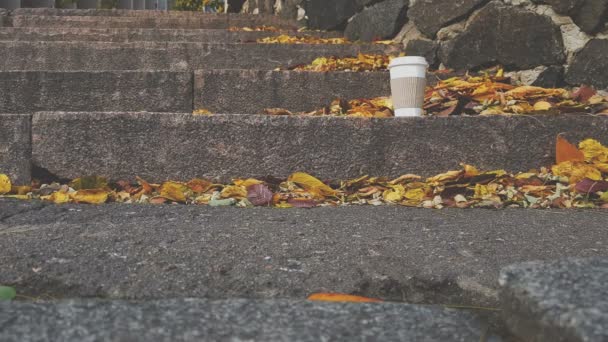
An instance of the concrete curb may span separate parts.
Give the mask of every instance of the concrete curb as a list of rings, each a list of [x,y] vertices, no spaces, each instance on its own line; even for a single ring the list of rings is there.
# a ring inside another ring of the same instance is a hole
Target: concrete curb
[[[0,99],[0,113],[30,113],[38,111],[58,110],[65,111],[126,111],[192,112],[193,94],[193,76],[191,72],[145,71],[54,72],[49,71],[14,71],[10,72],[0,72],[0,91],[3,95]]]
[[[138,42],[132,43],[84,42],[0,42],[0,70],[46,70],[50,71],[71,70],[87,71],[92,70],[165,70],[182,71],[186,70],[239,68],[244,69],[272,69],[310,63],[317,57],[328,56],[355,56],[359,53],[397,53],[398,47],[378,45],[294,45],[272,44],[227,44]]]
[[[283,34],[288,34],[301,36],[305,35],[319,37],[337,37],[338,33],[330,32],[314,32],[298,33],[290,31],[274,32],[251,32],[239,31],[233,32],[221,29],[217,30],[212,29],[204,30],[170,29],[136,29],[112,28],[108,29],[98,28],[48,28],[26,27],[8,27],[0,29],[0,41],[82,41],[93,42],[97,41],[112,42],[129,42],[146,41],[169,42],[228,43],[254,42],[258,39]]]
[[[30,183],[31,169],[31,115],[9,114],[0,114],[0,172],[8,175],[14,184],[21,185],[26,185]]]
[[[137,113],[84,113],[43,112],[34,114],[32,131],[33,163],[62,178],[72,178],[92,174],[103,175],[113,179],[132,179],[137,175],[155,182],[168,179],[183,180],[200,177],[228,180],[237,177],[287,176],[296,171],[306,171],[325,179],[353,178],[366,174],[378,176],[397,176],[411,172],[427,176],[458,168],[461,162],[472,164],[484,169],[505,169],[517,172],[552,165],[555,137],[564,131],[573,142],[592,137],[608,144],[608,118],[583,115],[553,116],[521,116],[373,119],[329,117],[276,117],[260,115],[235,116],[231,115],[197,116],[185,114]]]

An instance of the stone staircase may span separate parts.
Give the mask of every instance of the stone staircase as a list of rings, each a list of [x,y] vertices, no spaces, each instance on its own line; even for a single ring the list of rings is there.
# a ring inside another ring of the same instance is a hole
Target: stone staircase
[[[497,275],[502,267],[527,260],[607,255],[602,213],[583,214],[565,219],[560,214],[478,211],[437,213],[390,207],[279,211],[170,207],[51,205],[0,200],[0,259],[9,269],[0,273],[0,283],[17,286],[27,296],[57,299],[97,298],[89,301],[1,304],[0,340],[23,341],[31,337],[18,327],[32,325],[39,339],[81,341],[83,332],[102,340],[227,340],[231,337],[246,339],[283,340],[355,339],[457,341],[513,339],[498,314],[491,310],[452,310],[435,304],[499,307]],[[295,171],[307,171],[321,178],[345,179],[364,175],[396,176],[407,173],[429,175],[455,168],[463,161],[487,169],[525,170],[552,163],[555,135],[567,131],[574,140],[592,137],[608,144],[608,119],[588,116],[361,119],[330,117],[278,117],[259,115],[264,108],[281,107],[297,112],[323,107],[336,98],[363,98],[390,95],[388,73],[308,72],[284,70],[322,56],[354,56],[360,53],[399,53],[399,47],[376,44],[322,45],[282,45],[254,43],[259,38],[277,35],[281,32],[250,32],[227,29],[271,25],[296,35],[296,22],[269,16],[114,10],[21,9],[0,13],[0,162],[0,170],[22,185],[41,172],[62,179],[98,173],[116,181],[140,176],[150,181],[187,180],[196,177],[226,180],[236,177],[284,177]],[[337,291],[425,305],[383,304],[316,304],[303,301],[310,292]],[[205,108],[217,115],[195,116],[192,111]],[[334,38],[337,33],[305,32],[311,35]],[[584,221],[588,232],[581,234],[574,226]],[[539,239],[539,231],[551,226],[551,232]],[[40,325],[42,316],[60,318]],[[154,321],[168,329],[155,330]]]

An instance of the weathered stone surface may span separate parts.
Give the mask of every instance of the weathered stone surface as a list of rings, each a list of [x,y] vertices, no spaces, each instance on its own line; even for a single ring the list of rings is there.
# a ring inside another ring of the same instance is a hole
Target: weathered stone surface
[[[82,41],[131,42],[146,41],[169,42],[227,43],[254,42],[261,38],[276,36],[287,32],[272,32],[268,31],[258,32],[233,32],[225,30],[213,30],[149,29],[119,29],[81,28],[67,28],[7,27],[0,30],[0,40],[33,41]],[[339,36],[339,32],[321,32],[311,31],[304,34],[299,33],[298,36],[335,37]]]
[[[560,66],[550,66],[540,73],[536,79],[531,85],[548,88],[558,88],[564,86],[564,67]]]
[[[261,114],[265,108],[283,108],[293,111],[311,111],[328,106],[335,99],[371,98],[381,96],[390,96],[390,77],[388,72],[356,73],[346,72],[321,73],[315,72],[240,70],[239,70],[200,70],[195,72],[195,108],[205,108],[215,113],[230,113],[243,114],[248,113]]]
[[[346,26],[345,35],[348,39],[355,41],[359,40],[364,41],[384,40],[394,37],[404,25],[407,20],[407,11],[410,0],[386,0],[365,9],[353,17]]]
[[[305,5],[306,14],[308,17],[308,25],[312,28],[324,30],[344,29],[346,21],[358,12],[365,6],[373,2],[375,0],[334,0],[330,1],[324,0],[306,0]]]
[[[11,17],[13,26],[18,27],[68,27],[75,28],[86,27],[109,28],[146,28],[169,29],[227,29],[232,26],[243,27],[252,27],[266,25],[270,25],[286,29],[297,29],[297,23],[291,22],[278,17],[258,16],[238,17],[216,15],[207,17],[195,16],[174,17],[130,16],[101,16],[103,15],[81,16],[77,15],[71,16],[19,15],[14,15]]]
[[[584,31],[591,34],[596,33],[602,29],[608,20],[608,0],[531,0],[535,3],[543,3],[551,5],[558,13],[565,14],[571,16],[574,22]]]
[[[504,268],[500,274],[501,300],[504,316],[511,330],[525,340],[536,341],[562,341],[575,342],[608,340],[608,286],[608,258],[593,258],[589,259],[570,259],[546,262],[529,262]]]
[[[382,176],[397,176],[407,173],[432,175],[459,167],[459,163],[464,162],[486,169],[504,168],[515,171],[524,171],[544,165],[552,165],[555,136],[565,131],[573,142],[585,138],[594,138],[608,144],[608,118],[584,116],[530,117],[476,117],[381,119],[326,117],[287,117],[218,115],[203,117],[184,114],[122,113],[70,113],[50,112],[33,115],[33,157],[36,164],[63,178],[74,178],[87,174],[105,175],[113,179],[131,179],[136,175],[155,181],[167,179],[186,180],[196,177],[215,177],[226,180],[236,177],[286,176],[295,171],[304,170],[323,178],[351,178],[366,174]],[[92,132],[88,127],[97,127]]]
[[[413,303],[497,306],[498,274],[501,267],[530,260],[549,260],[562,257],[608,256],[608,237],[605,233],[605,214],[600,211],[510,210],[499,211],[483,209],[434,211],[392,206],[373,207],[369,206],[281,210],[265,208],[249,209],[170,205],[166,206],[111,204],[101,206],[73,205],[55,205],[38,202],[7,201],[0,199],[0,255],[3,261],[0,283],[15,286],[22,295],[61,298],[94,297],[129,299],[149,299],[202,297],[214,299],[233,298],[282,298],[303,299],[315,292],[340,292]]]
[[[438,63],[437,54],[438,44],[433,41],[425,39],[417,39],[415,40],[410,40],[407,44],[405,50],[405,54],[409,56],[421,56],[425,58],[431,67],[435,67]]]
[[[566,74],[566,82],[572,85],[586,84],[595,86],[600,88],[604,88],[608,87],[608,61],[605,57],[608,53],[608,39],[593,39],[576,55]]]
[[[29,303],[0,303],[0,324],[3,328],[1,335],[4,342],[21,342],[25,340],[79,342],[83,340],[108,341],[318,341],[353,340],[414,341],[478,341],[484,334],[483,327],[472,313],[446,309],[440,307],[397,304],[320,303],[315,302],[286,300],[260,301],[237,299],[218,301],[189,299],[145,302],[133,302],[90,300],[39,304]],[[488,341],[498,341],[491,337]]]
[[[488,0],[453,0],[449,1],[441,0],[416,0],[411,7],[408,13],[408,17],[415,22],[417,28],[429,37],[434,37],[441,28],[458,20],[463,19],[475,9],[488,2]]]
[[[527,69],[542,65],[558,65],[564,63],[565,57],[561,32],[549,17],[523,9],[503,4],[497,1],[493,1],[477,13],[469,22],[464,32],[452,40],[442,43],[439,55],[442,62],[449,67],[466,69],[491,64],[502,64],[523,69]]]
[[[53,110],[66,111],[147,111],[170,112],[192,112],[193,90],[193,76],[191,72],[143,71],[113,71],[79,72],[15,71],[11,72],[0,72],[0,112],[11,113],[28,113]]]
[[[7,174],[13,183],[19,185],[28,185],[30,181],[31,169],[31,115],[7,114],[0,114],[0,173]]]
[[[7,10],[3,9],[0,8],[0,27],[8,26],[8,14]]]
[[[586,0],[531,0],[533,3],[548,4],[554,8],[556,12],[563,14],[571,14],[574,10],[579,8]]]
[[[97,42],[0,42],[0,70],[33,70],[54,71],[73,70],[86,71],[109,70],[163,70],[180,71],[200,69],[229,68],[258,69],[273,69],[279,67],[286,67],[309,63],[320,56],[355,56],[359,53],[377,53],[381,54],[395,52],[397,48],[378,44],[362,45],[353,44],[349,45],[233,44],[150,42],[118,43]]]
[[[574,22],[585,32],[593,34],[603,29],[608,21],[608,0],[586,0],[572,17]]]

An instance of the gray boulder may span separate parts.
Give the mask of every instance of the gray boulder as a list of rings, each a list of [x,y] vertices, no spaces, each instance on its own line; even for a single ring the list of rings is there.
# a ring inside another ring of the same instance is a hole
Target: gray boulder
[[[470,19],[464,31],[453,39],[442,43],[439,53],[440,59],[446,66],[457,69],[468,69],[486,65],[500,64],[521,69],[527,69],[541,65],[561,65],[565,60],[565,56],[562,37],[560,30],[548,16],[541,15],[524,9],[506,5],[498,1],[493,1],[486,6]]]
[[[557,12],[561,14],[571,14],[573,10],[578,8],[587,0],[532,0],[533,3],[540,4],[547,4],[552,6],[555,10]],[[596,0],[591,0],[594,1]]]
[[[586,0],[580,8],[572,17],[574,22],[585,32],[593,34],[602,30],[608,21],[608,0]]]
[[[335,30],[345,28],[347,20],[357,13],[367,5],[375,1],[373,0],[306,0],[304,6],[308,20],[308,24],[310,28],[325,30]]]
[[[405,49],[405,54],[408,56],[421,56],[425,57],[430,66],[433,67],[438,64],[437,55],[438,43],[431,40],[425,39],[416,39],[408,42]]]
[[[546,4],[550,5],[559,13],[571,16],[574,22],[584,31],[591,34],[596,33],[602,29],[608,20],[608,0],[532,0],[532,2],[539,4]]]
[[[386,0],[365,9],[354,17],[347,25],[345,32],[345,36],[349,39],[355,41],[359,40],[364,41],[369,41],[393,38],[400,30],[407,20],[406,16],[409,0]]]
[[[504,316],[510,330],[526,341],[578,342],[589,341],[608,341],[608,270],[608,258],[592,258],[590,259],[573,259],[550,262],[529,262],[508,267],[502,270],[499,280],[501,288],[500,298]]]
[[[571,64],[566,75],[566,82],[572,85],[586,84],[601,88],[608,88],[608,60],[606,57],[608,54],[608,39],[593,39],[580,51],[576,54],[574,60]]]
[[[434,37],[441,28],[457,21],[465,18],[475,9],[488,2],[488,0],[452,0],[448,1],[442,0],[417,0],[411,7],[407,16],[415,22],[417,28],[423,33],[429,37]]]

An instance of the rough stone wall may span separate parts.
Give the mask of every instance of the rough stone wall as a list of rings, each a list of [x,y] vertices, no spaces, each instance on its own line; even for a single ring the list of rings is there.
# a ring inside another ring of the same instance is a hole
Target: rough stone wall
[[[561,86],[564,82],[573,85],[587,84],[602,88],[608,88],[608,4],[608,0],[331,0],[247,0],[243,10],[250,13],[273,13],[289,18],[296,18],[311,29],[334,30],[343,30],[348,39],[369,41],[383,39],[393,39],[403,43],[407,54],[425,56],[434,67],[444,67],[460,70],[471,69],[500,64],[513,71],[512,76],[524,83],[548,86]]]

